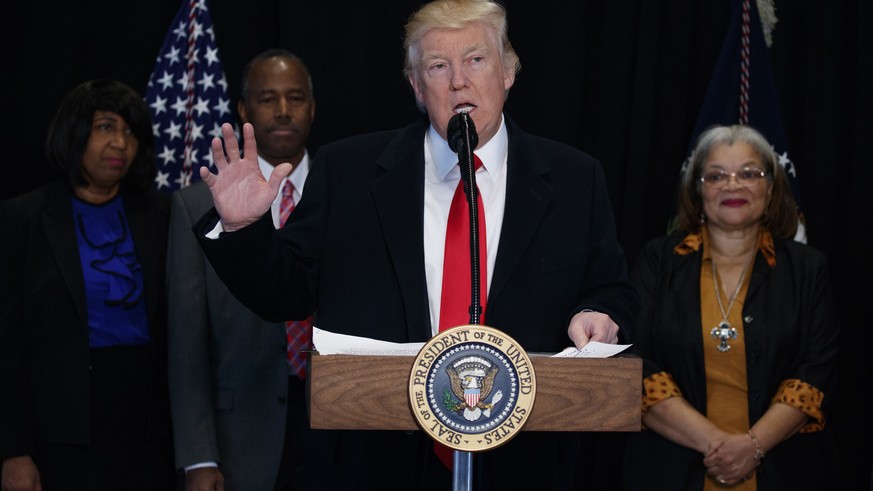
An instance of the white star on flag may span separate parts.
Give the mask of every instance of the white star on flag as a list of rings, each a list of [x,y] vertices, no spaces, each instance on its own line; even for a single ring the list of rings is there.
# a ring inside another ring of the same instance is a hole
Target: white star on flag
[[[713,124],[727,125],[740,123],[749,125],[760,131],[772,146],[780,164],[785,170],[800,216],[795,240],[806,243],[805,221],[802,210],[796,166],[789,156],[787,141],[779,108],[775,80],[770,66],[767,39],[772,36],[776,19],[772,2],[767,0],[732,0],[732,21],[729,27],[706,94],[689,147],[689,151],[682,165],[682,171],[690,162],[690,152],[701,132]],[[764,23],[759,14],[759,6],[763,7]],[[675,225],[675,221],[669,225],[671,230]]]
[[[145,98],[150,108],[153,125],[158,172],[155,182],[157,190],[171,192],[199,180],[199,167],[213,165],[210,148],[212,137],[220,135],[220,126],[227,121],[236,127],[227,92],[228,85],[219,56],[212,23],[205,0],[184,0],[167,34],[148,83]]]

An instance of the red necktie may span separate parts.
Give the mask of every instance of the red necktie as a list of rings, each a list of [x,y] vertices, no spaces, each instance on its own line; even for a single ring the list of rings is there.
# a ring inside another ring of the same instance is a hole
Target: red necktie
[[[460,325],[470,324],[471,280],[471,256],[469,204],[463,190],[463,178],[458,184],[453,197],[447,222],[442,291],[440,306],[440,315],[439,330],[442,331]],[[481,193],[477,193],[478,201],[479,259],[480,265],[480,301],[483,319],[486,300],[487,284],[487,263],[484,207],[482,203]],[[482,165],[481,159],[474,154],[475,169],[478,170]],[[479,324],[481,319],[473,323]]]
[[[311,318],[300,321],[286,321],[287,360],[290,374],[296,375],[302,379],[306,378],[306,358],[304,350],[310,348],[312,326]],[[279,210],[280,228],[284,225],[296,205],[293,196],[294,186],[290,181],[286,181],[283,187]]]
[[[294,197],[293,198],[294,187],[290,180],[286,180],[282,189],[282,194],[279,211],[279,228],[283,227],[289,217],[295,206]]]
[[[463,176],[455,191],[451,205],[447,222],[442,291],[440,306],[440,315],[439,330],[442,331],[456,326],[470,324],[470,304],[472,297],[471,274],[472,274],[471,261],[470,220],[469,204],[463,190]],[[482,308],[482,319],[484,319],[487,291],[487,263],[484,207],[482,201],[481,194],[477,192],[478,200],[479,260],[480,264],[480,304]],[[453,466],[453,454],[450,448],[435,441],[434,451],[445,466],[450,470]],[[474,153],[474,162],[476,171],[482,166],[481,160]],[[478,324],[482,321],[478,318],[474,324]]]

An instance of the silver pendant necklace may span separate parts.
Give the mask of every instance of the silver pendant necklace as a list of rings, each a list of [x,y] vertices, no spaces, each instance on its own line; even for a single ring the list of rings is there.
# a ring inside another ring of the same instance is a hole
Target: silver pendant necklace
[[[742,271],[735,290],[729,300],[729,304],[726,311],[723,306],[716,268],[714,259],[711,259],[713,282],[718,305],[723,318],[721,322],[711,330],[711,336],[718,341],[717,350],[723,353],[728,351],[732,348],[728,341],[736,339],[738,335],[738,330],[728,322],[728,316],[733,306],[744,281],[745,276],[749,267],[754,259],[755,255],[753,254],[752,258],[749,260]]]

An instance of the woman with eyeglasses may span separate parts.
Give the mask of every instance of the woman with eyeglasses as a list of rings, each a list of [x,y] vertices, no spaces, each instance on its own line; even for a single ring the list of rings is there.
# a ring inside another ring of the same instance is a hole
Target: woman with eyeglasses
[[[770,144],[752,127],[739,125],[712,127],[701,135],[680,184],[678,203],[678,231],[650,242],[637,258],[631,275],[643,301],[633,340],[635,352],[643,359],[642,431],[627,436],[624,470],[625,489],[701,490],[720,489],[766,490],[833,489],[838,478],[833,440],[826,422],[836,364],[838,328],[825,255],[793,239],[798,225],[798,211],[785,174]]]
[[[113,80],[100,79],[83,82],[65,95],[49,127],[45,154],[58,173],[56,180],[0,204],[0,410],[0,486],[3,490],[124,491],[170,491],[175,485],[167,380],[165,267],[170,198],[151,189],[156,172],[151,117],[142,96],[129,86]]]

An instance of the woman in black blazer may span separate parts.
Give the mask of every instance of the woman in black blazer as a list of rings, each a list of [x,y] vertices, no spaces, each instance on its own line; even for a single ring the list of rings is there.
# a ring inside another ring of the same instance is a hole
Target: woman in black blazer
[[[164,273],[169,206],[167,197],[150,190],[155,174],[152,128],[148,108],[139,94],[128,86],[109,80],[92,80],[79,85],[65,97],[48,130],[47,159],[63,174],[56,181],[0,204],[0,221],[5,229],[0,242],[0,453],[4,489],[65,489],[161,490],[173,488],[174,475],[166,382]]]
[[[633,341],[635,352],[644,360],[643,431],[627,436],[624,472],[625,490],[802,490],[841,489],[833,439],[827,420],[832,406],[839,331],[825,256],[813,247],[794,240],[798,222],[797,207],[777,156],[762,134],[746,125],[712,127],[701,135],[679,190],[679,232],[652,240],[636,259],[631,276],[640,293],[642,307]]]

